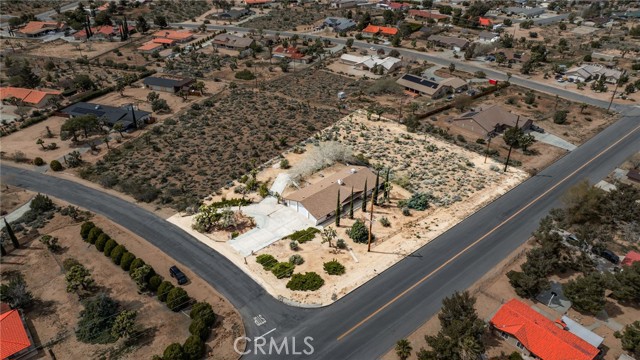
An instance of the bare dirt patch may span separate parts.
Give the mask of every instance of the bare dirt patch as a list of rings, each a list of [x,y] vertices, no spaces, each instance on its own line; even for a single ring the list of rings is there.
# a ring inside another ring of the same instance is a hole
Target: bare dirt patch
[[[4,216],[12,212],[24,204],[32,198],[35,194],[29,191],[23,189],[8,185],[1,186],[0,199],[0,216]]]

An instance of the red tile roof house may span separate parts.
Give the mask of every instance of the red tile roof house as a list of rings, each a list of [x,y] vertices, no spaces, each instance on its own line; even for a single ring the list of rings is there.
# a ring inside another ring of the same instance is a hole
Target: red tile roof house
[[[312,60],[311,56],[305,55],[300,52],[298,48],[291,46],[285,49],[283,46],[279,46],[272,50],[272,58],[289,58],[292,62],[303,63],[308,63]]]
[[[479,25],[482,26],[491,26],[493,25],[493,21],[491,19],[487,18],[480,17],[479,20]]]
[[[402,10],[407,9],[411,7],[411,4],[409,3],[391,2],[389,4],[389,8],[395,10]]]
[[[396,28],[379,26],[371,25],[371,24],[362,30],[363,35],[375,36],[379,35],[388,36],[392,36],[397,34],[398,33],[398,29]]]
[[[49,32],[58,32],[66,30],[68,28],[66,24],[62,22],[53,22],[31,21],[19,29],[14,31],[15,37],[39,37],[45,35]]]
[[[194,39],[193,33],[186,31],[164,30],[160,30],[153,34],[154,37],[159,38],[164,38],[176,41],[177,42],[182,43],[190,41]]]
[[[93,40],[110,40],[114,37],[120,35],[118,27],[119,26],[105,25],[104,26],[92,27],[91,29],[92,35],[90,39]],[[86,40],[87,36],[86,29],[82,29],[73,35],[74,39],[79,40]],[[130,33],[136,30],[134,26],[128,26]]]
[[[512,299],[502,306],[490,321],[491,328],[510,343],[515,344],[525,355],[545,360],[593,360],[598,357],[600,350],[579,337],[564,329],[554,322],[548,319],[524,303],[516,299]]]
[[[625,256],[621,263],[622,266],[632,266],[633,263],[640,262],[640,253],[635,251],[629,251]]]
[[[6,304],[2,303],[0,307],[0,359],[12,359],[21,357],[35,349],[31,335],[21,314],[18,309],[12,309]]]
[[[60,97],[61,93],[60,91],[49,90],[45,91],[30,89],[11,87],[2,87],[0,90],[0,100],[6,103],[9,99],[16,98],[22,105],[40,108],[48,107],[50,98]]]

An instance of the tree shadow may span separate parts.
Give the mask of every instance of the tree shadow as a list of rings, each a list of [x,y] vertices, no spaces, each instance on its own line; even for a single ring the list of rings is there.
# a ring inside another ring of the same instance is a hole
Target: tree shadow
[[[158,326],[152,326],[154,327],[145,328],[138,331],[125,342],[125,346],[132,346],[134,345],[139,346],[146,345],[152,343],[158,330]]]
[[[623,310],[622,309],[619,305],[612,301],[607,300],[605,304],[605,310],[608,315],[610,318],[619,316],[624,314]]]
[[[56,311],[55,305],[58,303],[56,301],[35,299],[30,307],[26,312],[31,316],[35,317],[46,316],[54,314]]]

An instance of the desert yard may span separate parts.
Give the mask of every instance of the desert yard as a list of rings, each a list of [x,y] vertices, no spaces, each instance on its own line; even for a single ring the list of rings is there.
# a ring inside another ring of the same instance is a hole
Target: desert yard
[[[369,212],[364,214],[357,203],[353,221],[345,213],[337,229],[332,220],[322,226],[336,229],[338,239],[346,241],[346,249],[338,249],[323,242],[320,234],[316,234],[313,239],[300,244],[298,250],[292,250],[289,239],[281,239],[244,257],[229,242],[230,232],[220,231],[204,234],[192,229],[194,215],[178,214],[168,219],[227,257],[266,288],[273,296],[310,305],[326,305],[340,298],[424,245],[484,205],[515,186],[529,176],[523,171],[513,168],[507,174],[495,170],[496,164],[492,159],[485,163],[482,156],[428,135],[410,134],[400,125],[385,119],[378,121],[367,120],[365,111],[358,111],[346,117],[308,141],[304,151],[291,152],[284,155],[293,168],[288,173],[294,174],[320,146],[344,146],[356,154],[365,155],[375,168],[390,168],[393,186],[390,192],[390,203],[374,207],[372,232],[375,236],[371,252],[367,252],[367,244],[355,243],[346,233],[356,220],[365,221],[368,227]],[[324,285],[317,292],[293,291],[286,287],[288,278],[279,279],[256,262],[257,255],[271,254],[278,262],[287,262],[292,255],[300,255],[305,261],[295,267],[295,273],[316,272],[324,279]],[[412,192],[429,194],[431,206],[423,211],[411,210],[409,215],[404,214],[399,202],[411,197]],[[342,164],[336,164],[304,178],[304,183],[315,183],[346,167]],[[286,173],[277,163],[257,174],[256,179],[271,184],[278,174]],[[323,264],[336,259],[346,270],[343,275],[327,275],[323,269]],[[213,201],[237,197],[230,188],[211,197]],[[292,192],[290,187],[284,194]]]
[[[183,343],[189,335],[190,317],[182,312],[173,312],[153,296],[140,292],[128,273],[80,238],[80,223],[71,218],[56,211],[52,217],[29,231],[15,227],[22,248],[9,250],[8,255],[2,258],[2,282],[20,273],[34,297],[35,304],[25,309],[26,319],[36,345],[51,349],[58,359],[88,358],[112,358],[133,359],[150,358],[161,353],[166,346],[174,342]],[[97,286],[95,292],[107,294],[120,304],[121,309],[138,311],[135,323],[136,332],[130,339],[104,344],[92,344],[79,341],[74,334],[82,307],[79,295],[67,292],[63,262],[70,258],[75,259],[88,269]],[[245,334],[240,316],[229,303],[187,268],[181,267],[191,281],[183,287],[193,299],[210,303],[218,316],[216,324],[206,344],[209,359],[229,359],[237,357],[233,347],[234,338]],[[176,263],[171,258],[139,237],[101,216],[92,216],[91,220],[131,252],[139,255],[163,277],[169,279],[168,267]],[[57,238],[61,249],[57,251],[48,250],[46,246],[38,240],[43,234]]]

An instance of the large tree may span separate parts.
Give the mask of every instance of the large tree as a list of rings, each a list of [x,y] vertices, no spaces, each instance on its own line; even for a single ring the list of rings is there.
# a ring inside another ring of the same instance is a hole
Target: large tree
[[[622,347],[625,350],[630,352],[635,358],[640,358],[640,321],[636,321],[624,327],[623,333],[617,332],[613,335],[618,338],[621,339]]]
[[[567,298],[572,301],[572,306],[578,311],[591,314],[596,314],[602,310],[603,310],[606,302],[605,295],[606,286],[605,279],[600,273],[596,272],[591,273],[574,279],[563,285],[563,291]]]
[[[83,301],[84,308],[80,313],[80,317],[75,331],[77,339],[82,342],[95,344],[96,343],[104,344],[117,340],[111,333],[115,319],[119,306],[117,302],[105,294],[100,294],[96,296]]]

